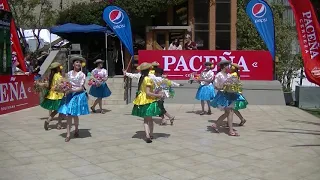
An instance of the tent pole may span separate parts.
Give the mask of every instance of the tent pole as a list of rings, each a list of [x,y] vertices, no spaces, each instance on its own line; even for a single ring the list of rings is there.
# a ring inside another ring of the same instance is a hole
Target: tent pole
[[[106,61],[106,68],[108,71],[109,73],[108,64],[108,36],[106,32],[105,35],[105,44],[106,56],[105,59],[106,57],[105,63]]]
[[[51,31],[49,35],[50,37],[50,41],[49,48],[49,52],[51,52],[51,47],[52,43],[51,45],[52,41],[51,36]]]

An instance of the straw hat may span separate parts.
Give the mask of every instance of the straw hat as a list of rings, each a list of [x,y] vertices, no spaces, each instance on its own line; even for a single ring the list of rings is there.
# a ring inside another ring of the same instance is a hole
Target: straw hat
[[[220,65],[227,64],[231,64],[231,61],[229,61],[224,59],[222,60],[217,64]]]
[[[156,61],[155,61],[150,64],[153,66],[159,66],[160,64]]]
[[[77,56],[72,56],[70,59],[71,62],[78,61],[85,62],[86,60],[81,56],[75,55]]]
[[[140,64],[137,68],[137,70],[144,71],[142,70],[150,69],[152,66],[152,64],[144,62],[145,63]]]
[[[49,70],[50,68],[51,70],[61,66],[62,65],[58,62],[54,62],[49,66]]]
[[[241,67],[237,64],[233,63],[231,63],[231,67],[232,66],[238,69]]]
[[[48,55],[48,53],[44,51],[42,53],[41,51],[41,56]]]
[[[103,63],[104,61],[100,59],[96,59],[98,60],[94,61],[94,64]]]

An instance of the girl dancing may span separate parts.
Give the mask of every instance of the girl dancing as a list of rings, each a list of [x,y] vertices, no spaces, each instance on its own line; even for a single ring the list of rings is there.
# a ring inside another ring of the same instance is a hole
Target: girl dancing
[[[151,64],[147,63],[143,63],[140,65],[141,75],[138,85],[138,90],[136,96],[136,97],[133,102],[134,106],[132,110],[132,115],[144,118],[144,127],[146,135],[146,140],[147,144],[152,142],[153,134],[153,130],[154,126],[152,116],[157,116],[161,114],[161,111],[157,103],[157,99],[155,98],[163,98],[164,94],[155,94],[154,91],[155,85],[154,83],[148,75],[149,75],[149,71],[152,66]]]
[[[63,98],[64,94],[65,93],[59,92],[55,89],[55,88],[62,78],[61,72],[63,68],[61,64],[57,62],[53,62],[49,67],[50,71],[51,70],[49,78],[49,86],[48,90],[49,90],[40,106],[45,109],[51,111],[51,112],[48,118],[44,123],[44,129],[47,130],[50,122],[58,112],[59,106],[60,108],[61,99]],[[61,130],[62,126],[61,123],[63,115],[59,114],[59,121],[58,119],[57,129]]]
[[[67,135],[65,141],[65,142],[69,142],[70,140],[70,132],[72,124],[72,118],[74,121],[75,129],[74,136],[75,138],[79,137],[79,116],[84,115],[86,115],[90,113],[89,111],[87,95],[84,89],[85,78],[86,78],[85,74],[81,71],[82,65],[82,64],[85,60],[84,58],[76,56],[71,58],[71,62],[73,62],[73,70],[69,71],[68,74],[68,79],[72,87],[62,101],[62,104],[59,109],[58,112],[67,116]]]
[[[95,107],[99,103],[100,113],[105,114],[105,113],[102,108],[102,99],[110,96],[111,94],[111,92],[106,83],[106,82],[108,78],[108,74],[107,70],[103,68],[103,63],[104,61],[100,59],[98,59],[93,63],[97,66],[91,73],[95,79],[95,83],[93,84],[92,85],[90,89],[89,94],[97,98],[91,108],[92,112],[96,113]]]
[[[199,87],[196,95],[196,99],[201,101],[201,106],[202,110],[200,114],[200,115],[204,115],[205,113],[204,107],[205,103],[205,101],[207,102],[208,110],[207,114],[210,115],[211,113],[210,100],[212,100],[214,98],[215,94],[214,86],[213,86],[212,82],[214,78],[214,73],[211,69],[212,67],[212,63],[210,62],[206,62],[204,65],[206,66],[205,70],[201,72],[200,77],[200,78],[195,80],[200,83],[200,87]]]
[[[224,110],[224,114],[227,118],[229,129],[229,135],[232,136],[239,136],[239,134],[233,130],[233,123],[234,105],[237,100],[241,101],[239,93],[226,91],[225,88],[229,86],[228,83],[232,80],[232,76],[231,75],[227,73],[227,71],[231,62],[226,60],[222,60],[219,64],[220,68],[220,72],[216,75],[215,80],[215,87],[218,91],[217,95],[214,98],[211,102],[211,106]],[[220,124],[223,119],[221,117],[217,122],[212,125],[212,126],[216,132],[220,132],[218,128]]]

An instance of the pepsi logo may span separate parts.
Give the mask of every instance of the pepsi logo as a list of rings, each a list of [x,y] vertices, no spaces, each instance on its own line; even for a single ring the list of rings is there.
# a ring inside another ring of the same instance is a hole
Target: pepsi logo
[[[124,18],[124,16],[122,12],[122,11],[115,9],[116,10],[112,10],[109,14],[109,20],[114,24],[118,24],[122,22]]]
[[[265,5],[261,3],[256,3],[252,8],[252,12],[253,16],[255,16],[257,18],[261,18],[266,14],[267,10]]]

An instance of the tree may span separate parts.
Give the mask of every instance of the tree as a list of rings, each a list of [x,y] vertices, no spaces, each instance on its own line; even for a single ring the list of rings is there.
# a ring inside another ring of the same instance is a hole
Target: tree
[[[37,50],[39,49],[40,43],[40,37],[39,37],[41,29],[47,28],[52,26],[55,22],[55,16],[56,12],[52,9],[52,4],[50,0],[9,0],[10,7],[14,17],[17,27],[22,28],[24,29],[29,28],[33,30],[33,34],[37,40],[38,42],[37,46]],[[19,33],[22,38],[25,39],[24,33],[19,30]],[[35,29],[39,29],[38,33],[37,31],[36,33]],[[24,46],[26,47],[26,42],[24,42]]]
[[[276,74],[277,78],[281,83],[285,91],[290,91],[293,78],[295,78],[298,74],[297,75],[298,70],[302,68],[302,60],[301,56],[292,54],[292,45],[293,41],[297,38],[296,29],[282,16],[285,8],[282,4],[272,3],[271,6],[274,16],[275,31],[276,51],[276,56],[278,60],[276,64]],[[246,7],[245,0],[238,0],[238,10],[237,14],[238,16],[237,27],[238,49],[243,50],[251,49],[254,50],[267,50],[265,43],[264,43],[253,24],[250,20],[245,11]]]

